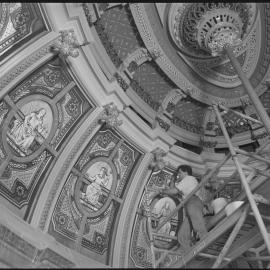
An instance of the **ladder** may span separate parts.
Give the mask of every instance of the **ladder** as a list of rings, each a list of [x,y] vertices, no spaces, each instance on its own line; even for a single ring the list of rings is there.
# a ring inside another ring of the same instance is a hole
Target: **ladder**
[[[257,200],[252,193],[263,186],[270,177],[270,173],[265,170],[270,164],[270,160],[266,159],[259,154],[265,150],[263,146],[256,154],[247,152],[233,147],[228,133],[225,126],[219,109],[227,110],[224,106],[213,105],[216,115],[230,151],[220,163],[206,174],[198,185],[171,213],[156,229],[155,231],[149,230],[152,239],[156,233],[192,196],[212,178],[217,174],[219,170],[228,160],[231,156],[235,164],[237,170],[234,172],[239,174],[243,190],[232,201],[245,201],[240,207],[227,217],[224,209],[214,216],[210,218],[207,224],[208,230],[208,234],[183,254],[177,252],[165,250],[162,256],[157,260],[153,255],[153,266],[157,268],[167,255],[173,255],[177,256],[177,260],[172,264],[166,267],[178,268],[185,267],[189,268],[208,267],[217,268],[225,266],[251,248],[263,241],[270,256],[270,216],[260,214],[262,203],[268,207],[266,212],[270,213],[270,204],[267,200],[263,201],[258,205]],[[265,169],[261,170],[249,165],[254,161],[265,164]],[[238,154],[244,155],[249,157],[248,162],[241,164],[238,159]],[[258,124],[258,120],[252,118],[242,114],[241,116]],[[246,178],[244,170],[248,170],[249,174]],[[217,192],[218,192],[227,184],[225,183]],[[267,145],[270,146],[269,141]]]

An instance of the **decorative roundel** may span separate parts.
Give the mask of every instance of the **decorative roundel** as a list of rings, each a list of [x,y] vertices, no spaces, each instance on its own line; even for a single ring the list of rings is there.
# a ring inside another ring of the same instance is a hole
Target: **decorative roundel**
[[[39,150],[47,139],[51,131],[54,120],[53,117],[53,113],[50,105],[46,101],[42,100],[34,100],[26,101],[22,100],[18,105],[18,109],[17,113],[11,112],[7,119],[6,138],[6,142],[8,146],[11,150],[14,155],[18,157],[27,157],[33,154]]]
[[[78,206],[84,212],[91,217],[97,216],[101,214],[109,205],[116,186],[116,170],[114,166],[111,161],[107,159],[102,157],[103,158],[97,158],[93,160],[88,164],[88,168],[84,172],[84,177],[82,181],[79,181],[77,185],[79,185],[76,189],[78,193],[78,197],[77,202],[78,202]]]

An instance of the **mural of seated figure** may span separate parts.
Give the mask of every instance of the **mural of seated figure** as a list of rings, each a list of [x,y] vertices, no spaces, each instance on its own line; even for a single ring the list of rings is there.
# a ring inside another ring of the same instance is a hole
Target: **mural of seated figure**
[[[9,133],[9,135],[19,149],[25,153],[28,153],[28,151],[35,139],[39,141],[40,144],[44,141],[44,137],[46,137],[48,132],[46,128],[44,127],[43,122],[44,116],[46,115],[46,111],[43,107],[41,109],[37,111],[33,111],[26,115],[24,121],[19,120],[17,119],[13,122],[13,126]]]
[[[96,206],[98,204],[99,198],[102,194],[102,190],[101,185],[102,185],[105,187],[107,187],[109,180],[107,167],[101,167],[99,173],[93,176],[89,176],[90,180],[94,181],[89,185],[87,186],[85,194],[85,199],[92,204]]]

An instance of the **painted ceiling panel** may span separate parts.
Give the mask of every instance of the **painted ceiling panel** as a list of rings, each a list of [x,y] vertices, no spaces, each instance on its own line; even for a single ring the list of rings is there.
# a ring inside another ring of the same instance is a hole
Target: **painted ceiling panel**
[[[149,106],[157,112],[173,89],[178,89],[186,94],[187,98],[181,99],[175,106],[173,111],[169,117],[172,125],[178,128],[180,133],[182,129],[201,135],[209,120],[207,110],[213,104],[220,103],[228,107],[239,109],[242,113],[250,115],[249,110],[245,110],[245,103],[250,103],[248,96],[236,73],[235,69],[226,55],[218,55],[212,56],[202,40],[203,24],[208,25],[209,34],[206,38],[213,34],[212,28],[218,31],[224,28],[219,28],[210,20],[214,9],[219,14],[219,8],[222,15],[228,18],[226,24],[242,23],[247,32],[243,41],[234,51],[237,60],[257,93],[261,96],[268,88],[265,83],[269,76],[268,59],[269,61],[268,33],[266,21],[269,15],[269,5],[261,6],[262,5],[240,3],[216,4],[212,7],[205,3],[200,4],[200,8],[196,10],[196,3],[170,3],[166,4],[142,3],[131,5],[109,7],[109,5],[103,7],[100,17],[95,24],[98,31],[101,22],[109,38],[111,49],[107,51],[117,68],[127,60],[129,54],[134,53],[138,47],[146,48],[146,54],[150,57],[141,62],[134,57],[133,66],[129,65],[131,76],[130,86]],[[243,121],[240,116],[236,116],[230,113],[224,118],[227,125],[234,128],[234,134],[250,131],[250,126]],[[262,102],[266,109],[270,106],[266,94],[261,97]],[[188,27],[195,27],[194,33],[189,35]],[[109,46],[103,37],[104,48]],[[220,136],[220,128],[213,132]],[[158,124],[164,129],[164,121]],[[229,13],[235,19],[231,22]],[[188,43],[191,48],[184,48]],[[219,25],[219,19],[216,19],[216,24]],[[198,147],[201,140],[198,136]],[[236,13],[242,9],[242,14]],[[253,115],[256,115],[256,110],[253,110]],[[167,122],[167,131],[169,127]]]
[[[94,105],[87,100],[61,61],[56,56],[33,72],[6,95],[1,102],[1,109],[0,113],[2,134],[0,144],[1,153],[0,182],[1,187],[0,194],[4,197],[19,210],[21,216],[27,219],[44,184],[50,168],[55,161],[55,157],[62,149],[72,135],[73,131],[80,123],[93,109]]]
[[[19,49],[31,39],[32,39],[41,33],[48,30],[45,22],[42,16],[39,5],[34,3],[1,3],[0,6],[0,63],[5,60],[7,60],[7,56]]]
[[[49,229],[49,233],[55,237],[63,244],[101,262],[107,264],[112,252],[110,244],[112,244],[115,230],[119,216],[119,208],[124,201],[126,192],[132,180],[132,175],[139,163],[142,153],[112,129],[103,126],[90,141],[76,162],[67,179],[55,206],[51,220]]]

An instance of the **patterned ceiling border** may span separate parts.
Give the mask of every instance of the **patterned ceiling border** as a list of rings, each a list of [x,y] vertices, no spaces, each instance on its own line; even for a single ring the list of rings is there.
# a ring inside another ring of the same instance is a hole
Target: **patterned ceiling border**
[[[165,54],[163,50],[160,46],[158,40],[153,31],[146,12],[145,7],[143,3],[135,3],[129,6],[135,21],[139,32],[145,44],[146,48],[150,51],[159,51],[159,56],[155,61],[161,68],[171,79],[178,87],[188,94],[189,94],[194,98],[200,101],[210,105],[214,102],[222,104],[229,107],[233,107],[240,106],[241,102],[240,98],[235,98],[231,99],[220,98],[206,93],[202,91],[190,82],[176,67]],[[266,89],[265,85],[259,84],[255,89],[258,95],[261,95]],[[270,67],[269,67],[263,79],[266,79],[270,74]],[[243,99],[248,99],[247,95],[240,97]]]
[[[30,55],[29,55],[24,59],[23,59],[15,66],[2,77],[1,76],[0,87],[0,91],[4,89],[7,85],[24,72],[30,67],[39,61],[44,57],[47,56],[52,57],[53,53],[51,52],[51,48],[54,42],[58,39],[59,35],[58,34],[56,38],[54,33],[53,37],[54,38],[44,45],[39,49]],[[47,36],[46,36],[47,41],[51,37]]]
[[[98,113],[98,114],[87,129],[79,139],[70,152],[67,157],[64,163],[55,180],[48,197],[47,199],[40,218],[38,226],[40,229],[44,230],[47,222],[48,222],[49,218],[49,213],[52,208],[53,210],[53,205],[52,203],[56,196],[56,194],[59,189],[62,180],[67,178],[63,176],[68,172],[68,168],[73,165],[71,163],[76,161],[76,155],[81,148],[83,144],[84,143],[90,138],[94,135],[94,131],[97,126],[100,125],[100,120],[103,114],[104,110]]]

